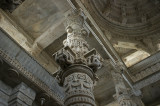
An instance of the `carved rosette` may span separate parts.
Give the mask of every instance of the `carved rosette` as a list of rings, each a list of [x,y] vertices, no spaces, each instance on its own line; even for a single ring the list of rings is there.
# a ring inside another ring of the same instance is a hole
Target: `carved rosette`
[[[60,65],[61,69],[59,72],[57,72],[60,83],[65,89],[66,96],[65,99],[65,106],[95,106],[95,100],[93,94],[93,87],[95,80],[96,82],[96,77],[95,72],[101,67],[101,63],[102,59],[95,49],[89,50],[89,47],[86,41],[85,42],[85,37],[87,37],[88,33],[86,29],[83,26],[84,20],[79,11],[78,12],[74,12],[67,16],[66,23],[65,23],[67,34],[67,39],[63,41],[64,47],[53,55],[57,63]]]

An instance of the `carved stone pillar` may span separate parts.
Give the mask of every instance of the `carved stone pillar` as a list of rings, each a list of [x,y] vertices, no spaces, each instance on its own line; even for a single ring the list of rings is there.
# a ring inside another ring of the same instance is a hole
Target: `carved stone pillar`
[[[60,80],[60,83],[64,86],[66,95],[64,105],[67,106],[96,106],[95,101],[93,93],[93,86],[96,79],[95,73],[97,69],[101,67],[101,60],[102,60],[100,56],[96,51],[97,50],[93,49],[89,51],[89,47],[87,43],[84,39],[88,34],[86,30],[83,26],[84,19],[83,18],[80,14],[80,12],[76,12],[69,14],[65,22],[67,34],[67,39],[63,41],[64,45],[64,48],[60,50],[55,54],[54,53],[54,57],[56,61],[60,66],[62,70],[58,72],[58,76]]]
[[[113,70],[115,71],[112,70],[111,73],[114,81],[116,93],[116,98],[119,104],[119,106],[138,106],[132,99],[130,94],[126,86],[125,86],[123,78],[120,72],[121,71],[115,70],[117,71]]]
[[[36,95],[35,91],[27,86],[26,84],[22,83],[20,84],[14,88],[11,94],[9,99],[8,106],[32,106],[32,104],[34,100]]]

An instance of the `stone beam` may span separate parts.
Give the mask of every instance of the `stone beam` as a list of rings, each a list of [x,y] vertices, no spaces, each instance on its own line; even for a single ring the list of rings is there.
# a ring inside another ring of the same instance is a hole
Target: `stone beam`
[[[119,40],[117,44],[113,44],[114,47],[117,47],[129,49],[134,49],[139,50],[136,45],[136,44],[128,42],[119,42]]]
[[[138,50],[132,49],[134,50],[131,50],[124,54],[121,58],[123,59],[128,56],[137,51]]]
[[[51,27],[41,35],[40,34],[40,38],[39,36],[35,41],[37,43],[43,48],[46,48],[48,46],[61,36],[62,36],[65,32],[64,28],[65,30],[63,23],[62,23],[64,18],[60,20],[58,20],[60,21],[55,24],[54,23],[52,27]]]
[[[128,49],[134,49],[140,51],[144,51],[150,54],[152,53],[151,48],[150,50],[147,46],[140,42],[138,44],[129,42],[121,42],[119,40],[117,44],[113,44],[114,47],[116,47]]]
[[[37,88],[41,89],[42,92],[46,92],[50,97],[58,102],[63,105],[64,94],[63,89],[58,84],[56,79],[49,73],[48,73],[46,69],[41,65],[30,55],[16,43],[5,33],[0,30],[0,56],[3,60],[8,62],[12,67],[14,67],[21,76],[23,76],[24,80],[25,81],[29,81]],[[54,67],[50,69],[53,71],[54,71]]]
[[[151,54],[151,53],[155,51],[151,40],[148,41],[148,39],[143,38],[143,42],[142,40],[136,40],[136,38],[124,37],[124,38],[116,36],[112,38],[111,39],[111,40],[113,44],[114,47],[118,47],[131,49],[142,50],[147,52]]]
[[[32,38],[31,38],[27,35],[28,34],[24,32],[23,29],[20,28],[14,21],[15,20],[12,20],[1,8],[0,11],[0,28],[1,28],[6,32],[18,43],[24,48],[28,51],[30,50],[31,45],[33,42]]]
[[[151,84],[156,82],[160,80],[160,72],[157,73],[146,78],[138,82],[133,85],[135,87],[133,88],[140,89],[141,89],[149,85],[151,85]]]
[[[34,42],[33,46],[32,47],[32,52],[37,52],[39,54],[44,49],[47,47],[57,39],[65,33],[65,32],[64,28],[65,29],[63,24],[64,18],[61,14],[60,16],[60,13],[56,13],[55,16],[59,17],[59,19],[53,23],[53,25],[42,34],[37,38],[36,39]],[[38,50],[37,48],[38,46]]]
[[[136,64],[132,66],[128,68],[130,69],[128,69],[131,74],[133,75],[139,73],[144,70],[160,62],[159,57],[160,59],[160,52],[157,52],[157,53],[145,59],[137,64]]]
[[[36,43],[33,45],[34,42],[32,38],[28,35],[27,34],[24,30],[20,28],[21,27],[16,24],[18,23],[15,23],[13,19],[7,15],[4,11],[0,9],[0,28],[3,30],[15,41],[23,48],[33,56],[41,65],[47,69],[47,71],[51,72],[52,73],[57,70],[57,66],[53,60],[53,59],[50,58],[46,52],[42,52],[39,56],[38,54],[40,50],[41,52],[41,47]],[[36,50],[37,51],[32,52],[33,46]]]
[[[146,59],[145,59],[137,64],[136,64],[129,68],[129,72],[131,73],[131,78],[135,83],[139,81],[141,82],[145,82],[142,80],[147,78],[148,79],[150,78],[151,80],[148,82],[152,82],[153,80],[157,80],[155,79],[151,79],[154,77],[157,78],[155,77],[159,74],[154,75],[152,74],[158,73],[160,70],[160,66],[159,68],[160,62],[160,60],[157,58],[160,58],[160,54],[158,51],[158,53],[154,55],[149,57]],[[141,80],[143,81],[140,81]]]

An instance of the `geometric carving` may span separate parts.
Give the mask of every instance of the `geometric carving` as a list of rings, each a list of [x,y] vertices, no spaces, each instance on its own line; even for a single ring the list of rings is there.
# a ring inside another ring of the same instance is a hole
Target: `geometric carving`
[[[93,83],[95,82],[96,78],[95,72],[102,66],[101,63],[102,59],[95,49],[93,49],[89,51],[89,47],[87,43],[84,39],[88,34],[87,30],[83,27],[84,20],[79,11],[76,11],[76,12],[69,14],[66,20],[65,26],[66,26],[67,35],[67,39],[63,41],[64,47],[53,55],[54,58],[61,68],[62,69],[58,72],[57,72],[60,82],[63,86],[65,90],[66,95],[65,98],[65,103],[64,101],[65,106],[83,106],[81,105],[88,106],[95,106],[95,100],[93,94]]]
[[[68,106],[75,104],[78,105],[83,104],[81,103],[88,105],[86,104],[90,104],[92,106],[94,105],[95,106],[94,99],[95,101],[93,93],[93,82],[92,80],[87,74],[83,73],[75,73],[71,74],[65,78],[64,84],[63,87],[64,85],[66,95],[65,100],[65,105]]]
[[[33,83],[44,91],[48,93],[47,94],[51,95],[49,96],[55,99],[60,103],[63,104],[63,98],[61,98],[56,92],[52,92],[54,91],[50,89],[52,88],[50,88],[43,82],[38,78],[36,77],[20,64],[16,59],[12,58],[5,52],[4,51],[1,47],[0,50],[0,56],[8,62],[13,66],[16,68],[19,73],[20,74],[21,74],[29,80],[33,82],[31,83]]]

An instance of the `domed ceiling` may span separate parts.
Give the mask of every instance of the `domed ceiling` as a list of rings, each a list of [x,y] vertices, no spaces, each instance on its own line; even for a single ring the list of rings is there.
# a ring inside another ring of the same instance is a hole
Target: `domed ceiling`
[[[142,36],[148,34],[152,34],[160,30],[159,28],[160,24],[160,17],[159,19],[160,13],[160,9],[159,7],[160,5],[158,0],[87,0],[83,2],[85,3],[87,7],[90,12],[100,26],[104,29],[109,30],[113,33],[129,36]]]
[[[129,67],[133,65],[147,57],[157,52],[160,48],[160,0],[81,0],[89,13],[93,18],[101,29],[104,34],[109,40],[119,55],[127,66]],[[65,28],[63,24],[65,19],[65,15],[69,12],[71,8],[68,2],[66,2],[71,0],[46,0],[48,1],[40,0],[25,0],[22,4],[18,6],[15,10],[11,12],[10,17],[14,23],[10,24],[5,24],[11,22],[4,21],[5,25],[2,26],[14,35],[13,38],[22,41],[19,43],[23,48],[25,44],[27,48],[25,48],[33,57],[37,59],[40,64],[47,69],[48,72],[53,73],[58,70],[54,60],[51,55],[63,47],[62,41],[66,38],[66,33]],[[97,101],[103,106],[113,101],[114,101],[113,94],[115,94],[115,91],[111,75],[107,70],[113,70],[108,60],[108,56],[103,47],[99,43],[95,37],[90,32],[89,38],[88,36],[87,41],[91,47],[96,49],[101,55],[104,59],[104,64],[102,68],[97,72],[97,76],[100,78],[95,89],[94,93]],[[11,32],[16,29],[15,26],[17,27],[17,33]],[[153,97],[149,93],[146,97]],[[94,26],[90,26],[95,30]],[[146,89],[154,89],[149,87]],[[78,0],[72,0],[73,2]],[[25,37],[26,41],[23,41]],[[148,102],[148,99],[144,100]]]
[[[104,33],[106,37],[108,37],[114,48],[115,48],[119,55],[124,61],[128,67],[134,64],[155,53],[159,50],[160,36],[160,1],[158,0],[83,0],[83,4]]]

